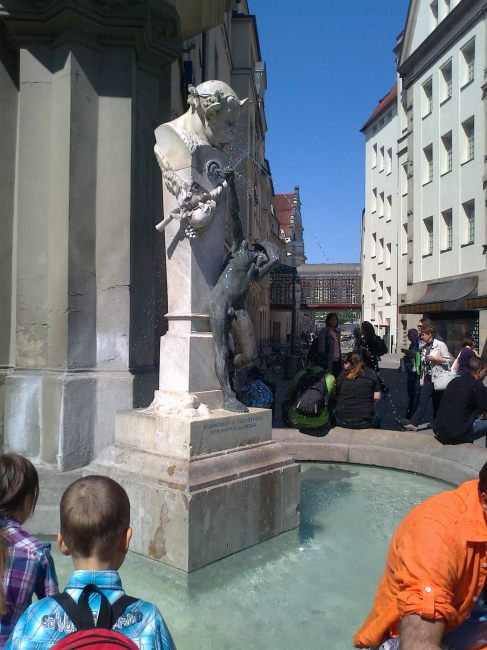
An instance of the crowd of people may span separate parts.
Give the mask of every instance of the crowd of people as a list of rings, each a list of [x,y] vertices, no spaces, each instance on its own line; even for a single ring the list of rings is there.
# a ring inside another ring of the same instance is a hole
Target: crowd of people
[[[365,321],[353,331],[353,352],[342,353],[338,314],[330,313],[326,318],[324,327],[309,342],[308,367],[301,367],[291,380],[282,405],[282,417],[284,425],[298,428],[302,431],[322,430],[334,426],[357,429],[381,427],[381,419],[376,407],[381,398],[390,392],[380,372],[379,363],[382,356],[388,352],[387,346],[369,321]],[[401,350],[403,356],[399,370],[405,372],[408,403],[404,418],[395,417],[404,430],[416,431],[426,418],[428,403],[432,403],[433,417],[431,425],[437,439],[444,444],[457,444],[473,441],[485,435],[487,428],[487,390],[482,383],[487,371],[487,365],[477,352],[473,338],[468,335],[464,337],[460,352],[454,360],[432,321],[423,317],[416,327],[407,332],[409,346]],[[242,389],[234,378],[233,384],[238,398],[246,405],[275,409],[276,384],[268,381],[256,366],[247,370],[246,384]]]

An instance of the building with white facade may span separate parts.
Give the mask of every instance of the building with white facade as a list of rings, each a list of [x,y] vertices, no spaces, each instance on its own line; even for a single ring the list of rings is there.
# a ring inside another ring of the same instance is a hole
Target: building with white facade
[[[404,343],[408,327],[415,327],[421,315],[426,315],[434,321],[452,353],[458,352],[465,332],[473,334],[483,351],[487,335],[487,281],[485,247],[487,242],[485,204],[486,109],[484,104],[486,56],[486,5],[479,0],[411,0],[405,28],[396,50],[398,58],[397,117],[390,127],[396,134],[393,166],[396,170],[396,202],[392,210],[392,227],[396,222],[397,254],[391,261],[391,276],[396,275],[399,344]],[[386,135],[386,125],[377,130],[377,115],[363,129],[366,139],[366,200],[362,251],[364,317],[378,325],[386,306],[378,297],[381,287],[373,286],[373,276],[378,281],[387,271],[378,258],[382,253],[379,241],[388,237],[378,213],[381,192],[391,191],[380,187],[380,151],[390,145],[380,139]],[[375,144],[377,144],[378,165],[374,168]],[[374,216],[375,187],[377,187],[377,209]]]
[[[486,147],[485,134],[486,109],[484,103],[486,56],[486,4],[480,1],[412,0],[410,6],[399,59],[398,71],[402,79],[403,90],[401,111],[406,115],[408,171],[407,196],[407,233],[403,231],[402,245],[407,257],[406,292],[400,296],[399,312],[405,324],[415,324],[419,314],[426,313],[434,320],[452,352],[458,352],[464,332],[472,332],[483,349],[487,334],[487,315],[481,308],[487,307],[487,281],[485,248],[486,225],[484,180]]]
[[[365,171],[365,208],[362,223],[362,284],[363,288],[362,311],[363,320],[368,320],[376,326],[378,334],[384,337],[389,348],[393,350],[397,341],[397,332],[398,256],[400,212],[398,185],[397,149],[398,133],[397,85],[394,85],[390,92],[382,99],[362,129],[366,140]]]

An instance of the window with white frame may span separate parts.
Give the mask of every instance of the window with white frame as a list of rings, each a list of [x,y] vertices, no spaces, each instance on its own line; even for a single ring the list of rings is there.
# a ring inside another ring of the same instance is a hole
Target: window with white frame
[[[377,188],[373,188],[372,192],[371,203],[371,211],[372,213],[376,212],[377,208]]]
[[[378,284],[378,293],[377,297],[380,299],[384,298],[383,297],[383,285],[384,285],[383,281],[379,281]]]
[[[402,255],[406,255],[407,254],[408,244],[408,224],[404,223],[402,227],[402,234],[401,249]]]
[[[377,143],[375,143],[372,148],[372,168],[375,168],[377,165]]]
[[[452,94],[452,61],[451,59],[441,67],[440,84],[440,102],[443,102],[450,98]]]
[[[474,80],[475,54],[475,39],[473,39],[462,48],[461,53],[461,85],[462,87]]]
[[[376,253],[377,243],[376,233],[374,233],[372,234],[371,245],[371,257],[374,258],[376,257]]]
[[[384,239],[380,237],[379,241],[378,250],[378,264],[382,264],[384,260]]]
[[[473,199],[462,204],[463,209],[465,217],[464,218],[464,225],[463,229],[464,233],[463,239],[465,244],[473,244],[475,240],[475,202]]]
[[[463,142],[462,151],[462,163],[468,162],[474,158],[474,115],[462,123],[462,128],[463,132],[462,137]]]
[[[391,242],[386,244],[385,253],[385,265],[386,269],[390,269],[391,267],[391,262],[392,256],[391,252],[392,250],[392,246]]]
[[[391,294],[392,296],[391,286],[386,286],[385,291],[385,304],[387,305],[391,304]]]
[[[433,180],[433,145],[431,144],[423,149],[423,184],[427,184]]]
[[[452,170],[452,133],[451,131],[443,135],[441,139],[442,143],[441,168],[441,173],[446,174]]]
[[[371,277],[371,291],[375,291],[376,289],[376,274],[372,274]]]
[[[434,242],[433,237],[433,218],[432,216],[423,220],[424,228],[423,251],[423,256],[433,255],[433,246]]]
[[[378,213],[379,218],[382,218],[384,215],[384,192],[382,192],[379,194]]]
[[[442,212],[442,222],[441,243],[441,247],[442,251],[447,251],[452,249],[453,241],[452,209],[449,209]]]
[[[401,193],[404,197],[408,192],[408,162],[406,162],[402,164],[401,182]]]
[[[423,107],[422,114],[424,118],[431,113],[433,109],[433,85],[432,78],[430,78],[422,85],[423,91]]]
[[[392,195],[388,195],[386,199],[385,204],[385,213],[386,221],[391,221],[392,215]]]
[[[380,147],[379,154],[379,172],[380,172],[384,170],[384,147]]]
[[[371,303],[371,321],[373,322],[375,321],[376,307],[375,303]]]
[[[438,0],[433,0],[433,1],[430,5],[430,31],[432,31],[437,27],[438,23]]]
[[[392,148],[389,148],[387,151],[386,167],[386,171],[387,175],[391,174],[392,170]]]
[[[449,14],[451,7],[451,1],[449,0],[443,0],[443,9],[445,17]]]

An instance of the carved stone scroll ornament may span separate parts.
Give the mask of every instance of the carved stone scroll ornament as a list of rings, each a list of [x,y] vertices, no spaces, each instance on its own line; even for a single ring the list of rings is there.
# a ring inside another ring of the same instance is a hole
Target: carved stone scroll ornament
[[[155,154],[162,172],[163,179],[168,191],[176,197],[177,205],[166,218],[155,227],[158,231],[162,232],[171,220],[176,219],[183,223],[186,237],[190,238],[201,237],[205,234],[216,212],[217,207],[226,186],[225,182],[209,192],[195,181],[189,185],[173,170],[156,143],[154,148]]]

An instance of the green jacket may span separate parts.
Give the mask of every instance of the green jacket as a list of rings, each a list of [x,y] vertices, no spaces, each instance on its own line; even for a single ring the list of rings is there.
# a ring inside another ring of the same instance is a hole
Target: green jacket
[[[295,389],[300,379],[305,372],[305,370],[300,370],[293,378],[289,387],[289,390],[293,392],[293,397],[291,399],[291,405],[288,409],[288,417],[290,422],[297,427],[319,428],[324,426],[328,423],[329,417],[329,411],[327,407],[325,407],[319,416],[305,416],[295,411],[292,405],[295,397]],[[334,376],[330,373],[325,374],[325,379],[329,395],[329,399],[333,399],[335,396],[336,388],[335,390],[336,382]],[[323,371],[321,366],[316,365],[311,369],[316,373]]]

